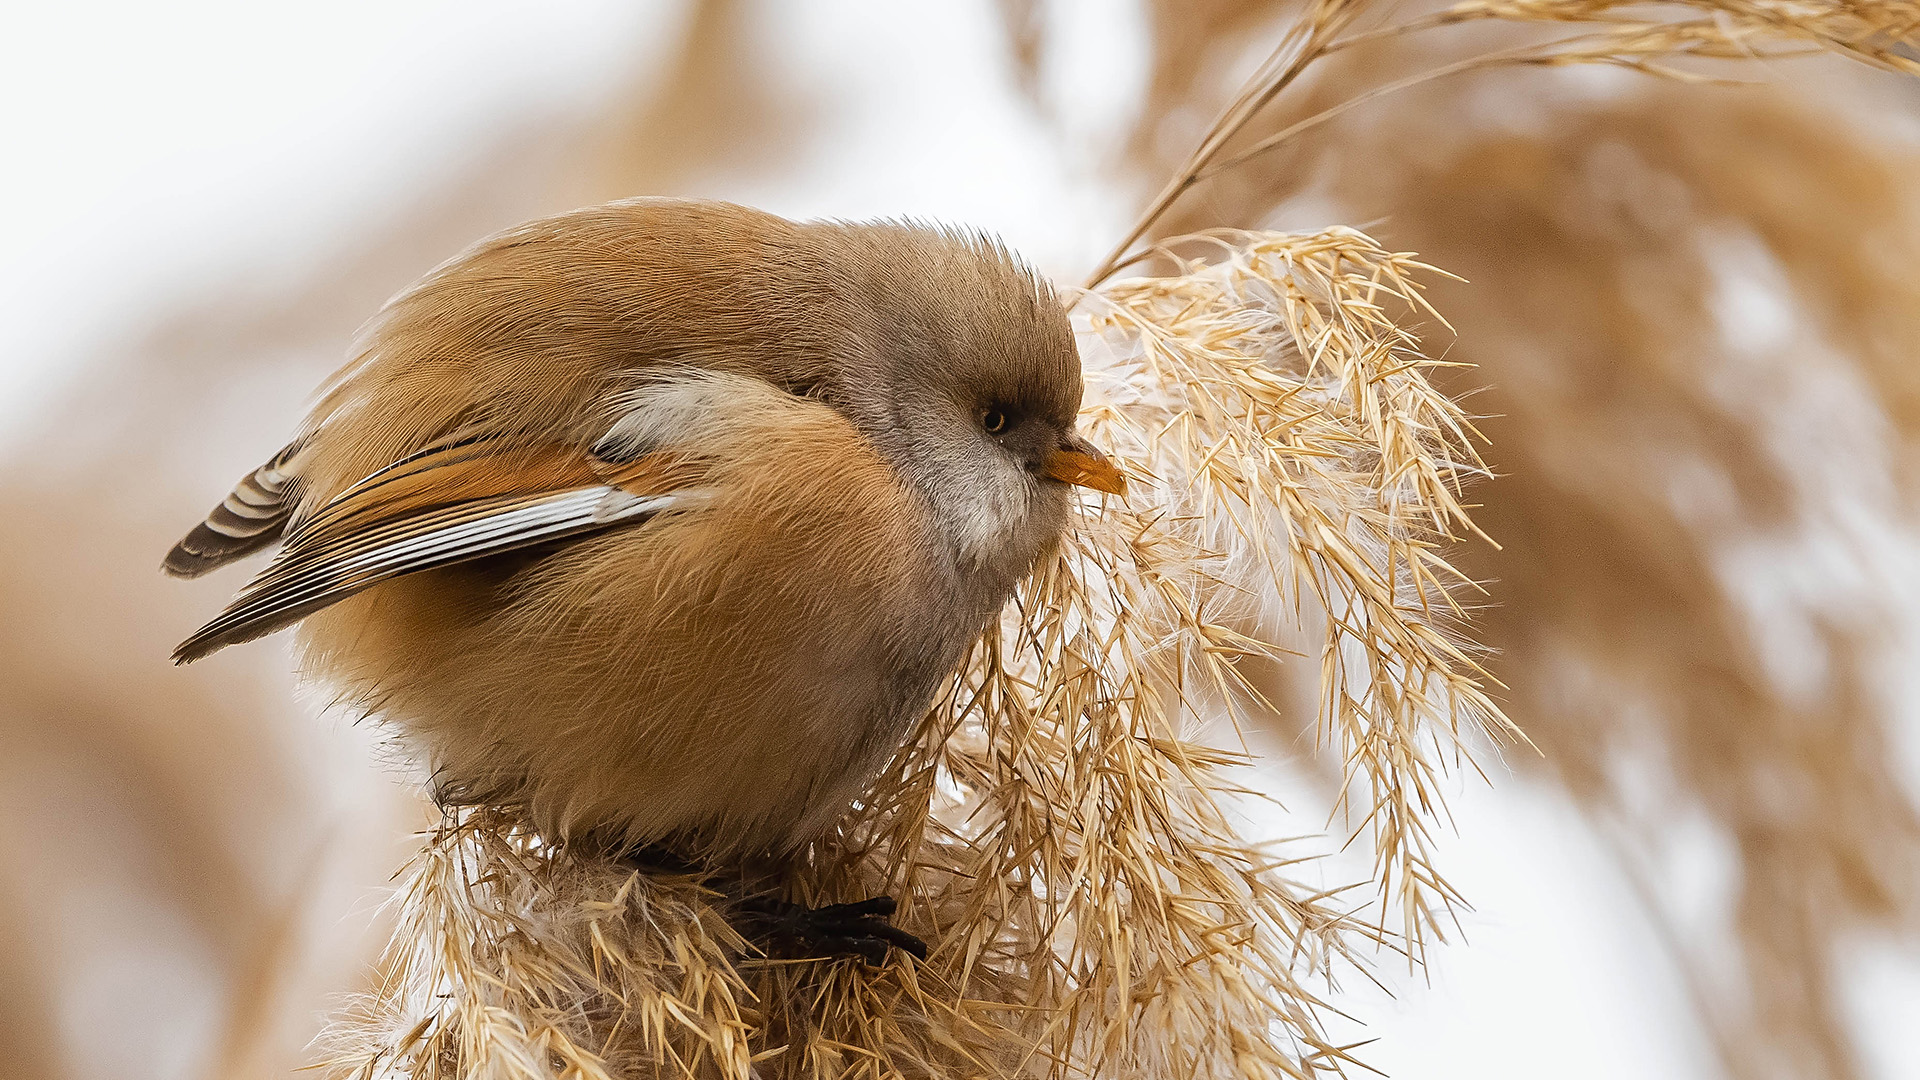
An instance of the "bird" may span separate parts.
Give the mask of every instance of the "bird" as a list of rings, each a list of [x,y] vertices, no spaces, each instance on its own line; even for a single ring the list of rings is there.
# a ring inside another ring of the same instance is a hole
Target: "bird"
[[[425,762],[441,803],[515,806],[541,836],[723,867],[790,860],[823,835],[873,783],[1024,577],[1060,543],[1081,491],[1124,496],[1124,473],[1076,430],[1084,383],[1071,324],[1054,288],[1000,240],[978,231],[914,221],[801,221],[714,201],[641,197],[534,220],[474,244],[389,301],[364,329],[287,444],[240,483],[165,556],[166,572],[192,578],[279,543],[268,565],[173,654],[180,664],[298,623],[298,664]],[[816,910],[760,907],[874,961],[873,938],[925,955],[917,940],[884,924],[894,905],[885,897]]]

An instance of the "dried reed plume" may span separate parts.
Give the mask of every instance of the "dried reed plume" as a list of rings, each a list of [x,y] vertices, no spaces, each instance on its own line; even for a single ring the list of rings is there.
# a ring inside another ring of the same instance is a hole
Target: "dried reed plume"
[[[1683,66],[1687,61],[1765,61],[1829,52],[1889,71],[1920,75],[1915,36],[1920,33],[1920,1],[1899,0],[1464,0],[1426,15],[1392,22],[1394,5],[1373,0],[1313,0],[1282,34],[1280,43],[1216,119],[1194,152],[1088,280],[1096,285],[1130,262],[1134,247],[1182,194],[1196,185],[1296,140],[1300,135],[1373,100],[1449,76],[1512,66],[1614,65],[1687,81],[1706,77],[1700,69]],[[1479,52],[1344,96],[1273,133],[1226,153],[1237,136],[1321,61],[1356,46],[1409,37],[1445,27],[1487,22],[1535,27],[1547,25],[1580,27],[1579,32]],[[1387,21],[1364,30],[1357,28],[1377,14]]]
[[[1641,41],[1613,64],[1679,78],[1576,80],[1522,67],[1519,59],[1488,63],[1486,49],[1581,29],[1565,22],[1495,22],[1522,9],[1460,6],[1417,20],[1432,32],[1365,32],[1250,123],[1208,163],[1205,194],[1144,225],[1140,235],[1331,214],[1334,220],[1385,221],[1395,239],[1472,280],[1433,291],[1462,333],[1450,354],[1477,366],[1449,390],[1475,389],[1504,477],[1482,488],[1475,517],[1509,548],[1468,545],[1460,563],[1492,590],[1475,635],[1497,650],[1487,667],[1514,690],[1504,701],[1544,751],[1540,767],[1613,848],[1693,998],[1699,1028],[1730,1076],[1862,1076],[1883,1040],[1858,1022],[1859,941],[1912,940],[1916,809],[1899,772],[1904,703],[1881,695],[1878,671],[1911,651],[1899,573],[1873,565],[1813,571],[1805,600],[1827,675],[1808,698],[1789,693],[1745,603],[1766,572],[1727,579],[1716,560],[1757,538],[1827,528],[1855,538],[1878,522],[1826,525],[1831,489],[1799,478],[1834,469],[1907,488],[1912,470],[1815,443],[1780,447],[1823,379],[1860,379],[1869,392],[1839,423],[1893,442],[1892,461],[1911,462],[1916,429],[1911,356],[1914,245],[1913,154],[1898,120],[1910,113],[1912,84],[1865,69],[1913,70],[1914,6],[1868,5],[1644,5],[1605,13],[1639,27],[1587,26]],[[1155,76],[1131,149],[1152,182],[1183,164],[1153,136],[1229,96],[1209,61],[1264,40],[1292,3],[1157,0]],[[1723,322],[1722,288],[1775,274],[1788,283],[1769,295],[1798,331],[1779,353],[1749,354]],[[1703,821],[1735,862],[1721,914],[1705,918],[1671,873]],[[1828,50],[1866,64],[1708,62],[1708,49],[1661,56],[1657,24],[1668,19],[1766,56]],[[1670,499],[1683,477],[1738,493],[1709,513]],[[1767,409],[1775,364],[1796,372],[1794,421]],[[1695,89],[1707,75],[1756,77],[1765,87]],[[1593,6],[1550,4],[1532,13],[1595,14]],[[1739,237],[1739,263],[1716,259],[1726,237]],[[1898,497],[1872,511],[1904,523]]]
[[[934,945],[926,964],[778,963],[746,959],[719,898],[693,878],[646,876],[616,862],[547,846],[497,810],[449,816],[409,874],[384,982],[332,1034],[331,1072],[351,1077],[876,1076],[1315,1076],[1351,1060],[1323,1031],[1319,993],[1363,945],[1421,936],[1452,895],[1426,858],[1436,772],[1469,731],[1510,732],[1446,624],[1460,617],[1437,546],[1465,524],[1458,485],[1479,469],[1460,410],[1428,384],[1429,361],[1390,312],[1423,310],[1416,279],[1429,269],[1348,229],[1312,235],[1240,234],[1193,238],[1207,257],[1182,260],[1170,276],[1120,281],[1076,301],[1091,390],[1084,421],[1137,481],[1127,505],[1087,506],[1058,555],[1027,583],[884,779],[790,886],[807,903],[884,893],[905,897],[899,922]],[[1377,854],[1377,886],[1396,897],[1403,919],[1394,934],[1355,914],[1366,900],[1306,885],[1287,870],[1312,852],[1242,841],[1234,817],[1236,754],[1190,741],[1202,711],[1265,709],[1237,669],[1241,659],[1280,651],[1234,627],[1309,594],[1331,613],[1323,657],[1326,727],[1354,779]]]

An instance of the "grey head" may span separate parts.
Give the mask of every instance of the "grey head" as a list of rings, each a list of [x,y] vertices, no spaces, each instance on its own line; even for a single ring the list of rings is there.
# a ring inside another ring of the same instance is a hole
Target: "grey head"
[[[997,603],[1059,537],[1071,508],[1070,482],[1090,483],[1061,463],[1091,464],[1119,478],[1074,429],[1084,387],[1078,353],[1066,312],[1044,280],[998,242],[981,234],[901,224],[834,226],[833,290],[850,336],[828,372],[821,390],[879,449],[907,484],[925,498],[954,570]]]

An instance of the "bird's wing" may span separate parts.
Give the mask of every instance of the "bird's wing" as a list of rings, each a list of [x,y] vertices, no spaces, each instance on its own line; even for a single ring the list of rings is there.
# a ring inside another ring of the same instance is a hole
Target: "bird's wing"
[[[173,653],[176,663],[191,662],[221,648],[266,635],[383,580],[642,521],[670,507],[701,499],[705,493],[688,486],[690,471],[670,456],[654,454],[623,462],[605,461],[570,447],[505,448],[487,440],[454,443],[415,454],[364,478],[287,532],[282,550],[221,614],[182,643]]]
[[[292,462],[303,446],[297,440],[237,483],[225,499],[171,549],[163,563],[163,569],[171,575],[188,578],[197,577],[266,546],[279,538],[287,525],[297,494]]]

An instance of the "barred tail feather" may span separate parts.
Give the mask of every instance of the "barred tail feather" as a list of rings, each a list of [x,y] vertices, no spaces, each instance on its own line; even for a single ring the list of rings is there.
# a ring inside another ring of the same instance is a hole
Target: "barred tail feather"
[[[194,578],[274,543],[285,530],[294,505],[295,478],[287,467],[302,444],[295,442],[238,482],[224,500],[167,553],[162,570],[175,577]]]

